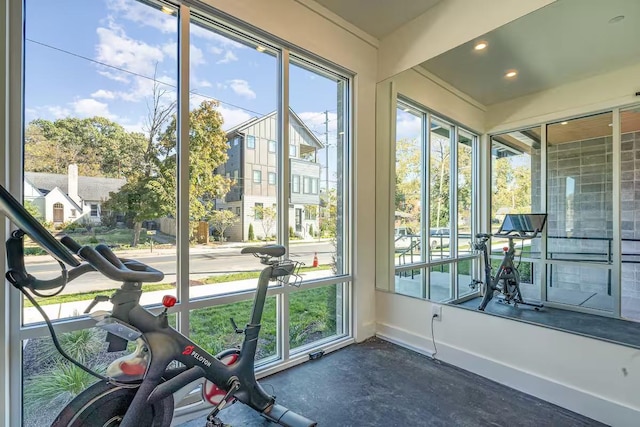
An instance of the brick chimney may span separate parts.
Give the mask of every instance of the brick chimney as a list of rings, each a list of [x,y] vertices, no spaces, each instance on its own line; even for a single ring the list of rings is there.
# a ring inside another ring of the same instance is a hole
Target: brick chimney
[[[70,164],[68,167],[68,195],[76,204],[80,205],[81,200],[78,194],[78,168],[77,164]]]

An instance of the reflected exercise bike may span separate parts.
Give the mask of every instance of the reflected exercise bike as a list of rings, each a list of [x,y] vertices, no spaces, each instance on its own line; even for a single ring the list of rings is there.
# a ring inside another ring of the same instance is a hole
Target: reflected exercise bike
[[[54,420],[53,427],[147,427],[169,427],[174,417],[174,406],[199,382],[205,409],[210,412],[206,422],[207,427],[224,426],[217,416],[220,410],[237,401],[251,407],[268,420],[283,426],[310,427],[317,423],[276,403],[274,397],[265,391],[255,377],[254,363],[262,315],[269,281],[277,280],[283,283],[295,284],[300,263],[283,259],[286,249],[279,245],[242,248],[242,253],[255,255],[264,266],[259,278],[250,321],[242,330],[231,321],[237,333],[245,335],[241,348],[233,348],[213,356],[169,325],[167,310],[177,302],[174,296],[163,297],[164,310],[158,316],[140,305],[142,283],[161,281],[164,276],[163,272],[134,260],[118,258],[107,245],[82,246],[66,235],[58,241],[34,219],[14,197],[0,185],[0,208],[18,228],[6,242],[8,269],[5,277],[28,298],[44,317],[57,350],[72,363],[101,379],[73,399]],[[91,316],[98,321],[96,326],[107,330],[108,352],[124,351],[130,342],[137,344],[134,352],[113,362],[104,375],[98,374],[68,356],[60,346],[51,323],[30,293],[41,296],[41,291],[60,289],[83,274],[97,270],[110,279],[122,282],[122,286],[111,297],[96,297],[86,312],[100,301],[110,301],[113,305],[112,312],[96,312]],[[25,233],[58,261],[61,267],[61,276],[48,280],[40,280],[29,274],[25,269],[23,240]]]
[[[493,298],[497,291],[501,297],[500,301],[506,304],[513,304],[516,308],[519,304],[530,306],[537,311],[544,306],[538,303],[528,302],[523,299],[520,288],[520,276],[518,268],[514,262],[516,251],[515,238],[523,241],[535,238],[543,230],[547,214],[507,214],[498,232],[494,234],[480,233],[476,234],[477,241],[473,243],[473,248],[481,253],[483,257],[484,273],[484,281],[475,279],[469,285],[474,289],[481,285],[483,292],[483,298],[477,310],[484,311],[487,305]],[[503,248],[504,255],[495,275],[493,275],[490,257],[490,248],[488,243],[491,237],[508,238],[508,246]]]

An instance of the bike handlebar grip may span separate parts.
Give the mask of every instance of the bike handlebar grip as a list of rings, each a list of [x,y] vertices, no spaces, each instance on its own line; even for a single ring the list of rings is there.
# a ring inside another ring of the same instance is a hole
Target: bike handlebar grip
[[[73,239],[67,235],[65,235],[60,238],[60,242],[65,246],[72,252],[76,254],[79,252],[82,247],[80,244]]]
[[[124,282],[156,282],[161,280],[165,277],[163,273],[144,264],[138,263],[142,268],[139,270],[133,270],[128,268],[118,259],[116,264],[112,263],[112,259],[117,257],[112,253],[108,247],[101,245],[105,247],[99,249],[104,253],[111,252],[112,256],[106,257],[95,249],[88,246],[84,246],[79,250],[78,254],[98,271],[112,280]]]
[[[95,250],[99,253],[105,258],[112,264],[119,269],[125,269],[126,267],[122,262],[113,252],[109,247],[103,244],[100,244],[95,247]]]

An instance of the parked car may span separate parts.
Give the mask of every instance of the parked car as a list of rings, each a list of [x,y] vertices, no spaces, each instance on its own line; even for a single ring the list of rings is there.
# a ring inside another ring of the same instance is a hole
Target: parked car
[[[447,228],[431,228],[430,231],[430,245],[431,249],[442,247],[448,247],[450,243],[450,230]]]
[[[394,241],[395,241],[394,245],[396,249],[407,249],[416,242],[418,242],[419,236],[412,234],[410,229],[406,227],[399,227],[395,229],[394,237]]]

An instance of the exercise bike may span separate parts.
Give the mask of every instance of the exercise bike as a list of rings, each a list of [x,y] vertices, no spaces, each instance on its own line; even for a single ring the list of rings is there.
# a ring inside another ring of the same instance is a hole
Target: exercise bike
[[[483,298],[477,310],[484,311],[487,305],[493,298],[496,291],[501,295],[500,302],[507,304],[513,304],[516,308],[519,304],[533,307],[537,311],[544,306],[542,304],[524,301],[520,288],[520,277],[518,268],[514,263],[516,251],[514,239],[522,240],[535,238],[542,230],[546,221],[546,214],[507,214],[498,232],[492,235],[485,233],[476,234],[477,241],[473,243],[473,249],[482,253],[484,268],[484,281],[474,279],[469,286],[473,289],[482,286]],[[490,251],[488,242],[493,237],[508,238],[508,246],[503,248],[504,255],[495,275],[492,275],[492,268],[490,260]]]
[[[225,426],[217,415],[222,409],[237,401],[248,405],[269,421],[291,427],[314,427],[317,423],[276,403],[275,398],[267,393],[255,378],[254,363],[262,315],[269,281],[277,280],[286,284],[291,276],[298,278],[299,262],[279,259],[286,253],[284,246],[276,245],[243,248],[241,254],[254,254],[265,267],[260,274],[250,321],[242,330],[231,320],[236,332],[245,336],[240,349],[233,348],[213,356],[169,325],[167,310],[177,302],[174,296],[165,296],[163,300],[164,310],[157,316],[139,304],[142,282],[159,282],[164,276],[163,272],[134,260],[118,258],[106,245],[82,246],[66,235],[58,241],[0,185],[0,209],[19,227],[6,242],[8,269],[5,277],[28,298],[44,317],[58,351],[77,366],[101,379],[74,398],[57,416],[51,427],[147,427],[166,427],[171,425],[174,413],[174,405],[200,381],[203,401],[211,408],[206,427]],[[98,374],[68,356],[59,345],[52,325],[31,294],[42,295],[41,291],[63,288],[67,283],[90,271],[98,271],[110,279],[122,282],[122,286],[110,297],[97,296],[85,312],[89,312],[99,301],[109,300],[113,305],[112,312],[97,312],[92,315],[98,321],[96,326],[107,330],[108,352],[125,350],[131,341],[137,344],[134,352],[115,361],[108,367],[106,376]],[[23,237],[26,233],[61,264],[61,276],[50,280],[39,280],[26,272],[24,261]]]

